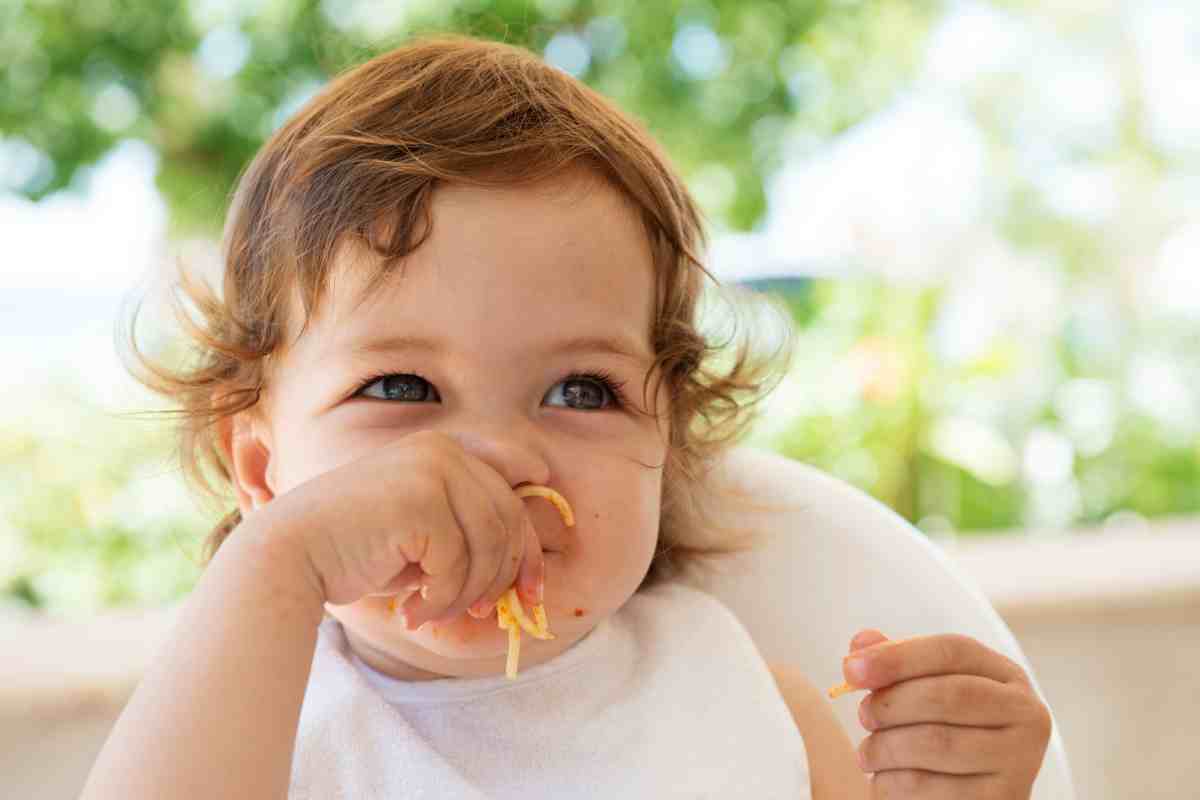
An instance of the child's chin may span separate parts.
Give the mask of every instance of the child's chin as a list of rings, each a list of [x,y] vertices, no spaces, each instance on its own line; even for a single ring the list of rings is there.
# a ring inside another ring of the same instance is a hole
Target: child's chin
[[[507,632],[499,628],[494,614],[484,619],[477,619],[465,613],[449,621],[428,623],[416,631],[404,631],[406,638],[421,645],[425,648],[444,656],[476,659],[507,655]]]

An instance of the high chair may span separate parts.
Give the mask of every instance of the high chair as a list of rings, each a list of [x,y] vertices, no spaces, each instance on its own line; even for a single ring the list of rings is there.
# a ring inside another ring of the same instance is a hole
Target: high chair
[[[763,547],[731,557],[719,574],[685,580],[717,596],[743,622],[768,663],[787,663],[797,667],[822,690],[843,683],[841,665],[853,635],[862,628],[876,628],[891,638],[951,632],[968,635],[1012,658],[1028,672],[1044,702],[1045,697],[1015,637],[978,588],[949,559],[940,548],[893,511],[851,485],[784,456],[743,446],[731,450],[718,467],[723,482],[755,503],[774,506],[769,510],[745,511],[722,519],[763,532]],[[1068,763],[1056,722],[1032,796],[1034,800],[1074,800]],[[829,701],[856,746],[866,734],[856,717],[861,692]]]

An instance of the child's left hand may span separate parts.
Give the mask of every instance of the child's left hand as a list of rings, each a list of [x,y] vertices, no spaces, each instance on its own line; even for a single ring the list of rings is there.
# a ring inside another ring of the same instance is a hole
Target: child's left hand
[[[871,732],[859,746],[860,766],[871,775],[871,798],[987,798],[991,800],[1028,800],[1053,728],[1051,716],[1022,668],[1012,660],[972,638],[955,634],[920,636],[893,642],[877,631],[866,630],[855,636],[843,667],[847,683],[872,690],[859,705],[860,722]],[[851,663],[862,659],[866,672],[855,673]]]

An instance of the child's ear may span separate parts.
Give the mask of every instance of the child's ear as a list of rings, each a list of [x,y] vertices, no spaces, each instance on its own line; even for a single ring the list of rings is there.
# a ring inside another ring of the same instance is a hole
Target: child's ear
[[[260,421],[250,412],[242,412],[222,421],[220,433],[222,445],[226,453],[233,472],[233,483],[242,516],[270,501],[274,496],[271,472],[271,446]]]

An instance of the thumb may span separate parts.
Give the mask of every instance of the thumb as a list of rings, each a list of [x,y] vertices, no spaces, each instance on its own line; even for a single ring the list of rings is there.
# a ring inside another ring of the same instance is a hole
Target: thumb
[[[874,629],[866,629],[857,633],[852,639],[850,643],[850,652],[854,652],[880,643],[888,641],[887,637],[879,631]]]
[[[380,592],[374,594],[374,596],[388,596],[421,588],[423,573],[423,569],[419,563],[410,563],[399,573],[390,580]]]

